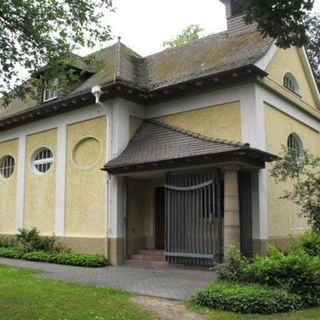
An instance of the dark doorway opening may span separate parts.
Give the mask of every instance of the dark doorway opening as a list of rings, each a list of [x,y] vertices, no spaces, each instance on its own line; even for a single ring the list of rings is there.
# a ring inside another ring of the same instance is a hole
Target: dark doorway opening
[[[155,188],[155,248],[158,249],[164,249],[165,247],[165,188],[163,187],[159,187]]]

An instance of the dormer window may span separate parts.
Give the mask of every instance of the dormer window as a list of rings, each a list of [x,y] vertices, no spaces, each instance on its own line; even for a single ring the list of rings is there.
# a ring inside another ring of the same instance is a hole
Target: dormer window
[[[300,95],[300,90],[299,85],[295,77],[289,72],[287,72],[284,76],[283,80],[283,84],[286,88],[295,93],[299,95]]]
[[[55,79],[52,83],[50,87],[44,89],[43,92],[43,102],[45,102],[53,100],[58,98],[58,79]]]

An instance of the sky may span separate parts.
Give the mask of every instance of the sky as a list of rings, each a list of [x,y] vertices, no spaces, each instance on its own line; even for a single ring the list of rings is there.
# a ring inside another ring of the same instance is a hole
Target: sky
[[[144,56],[163,50],[162,42],[173,38],[183,30],[187,26],[191,24],[199,24],[203,29],[202,36],[212,33],[216,33],[226,29],[225,11],[224,6],[219,0],[133,0],[113,0],[113,4],[116,9],[116,13],[106,14],[106,21],[111,26],[114,39],[120,36],[122,42],[138,53]],[[315,4],[314,11],[320,12],[320,0],[315,0]],[[83,50],[79,54],[87,54],[88,50]],[[110,42],[111,45],[115,40]]]

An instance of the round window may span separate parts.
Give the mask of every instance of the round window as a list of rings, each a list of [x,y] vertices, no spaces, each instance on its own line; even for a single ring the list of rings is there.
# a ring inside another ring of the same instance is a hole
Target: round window
[[[47,148],[40,148],[42,149],[38,149],[34,154],[32,158],[32,165],[35,170],[39,173],[46,173],[51,167],[53,163],[53,154],[51,150]]]
[[[14,158],[10,155],[6,155],[2,157],[0,161],[0,175],[1,177],[6,179],[10,177],[13,174],[15,166],[15,162]]]

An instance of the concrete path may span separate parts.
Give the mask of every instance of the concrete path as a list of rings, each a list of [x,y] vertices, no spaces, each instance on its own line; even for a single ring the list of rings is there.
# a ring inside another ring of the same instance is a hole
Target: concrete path
[[[211,282],[216,280],[216,275],[210,271],[178,269],[171,268],[163,270],[159,270],[147,268],[138,268],[130,266],[112,266],[101,268],[89,268],[42,263],[19,260],[0,258],[0,264],[10,265],[11,266],[31,268],[45,271],[40,276],[45,278],[90,284],[109,287],[124,289],[131,292],[149,296],[179,300],[184,300],[188,298],[201,287]]]

